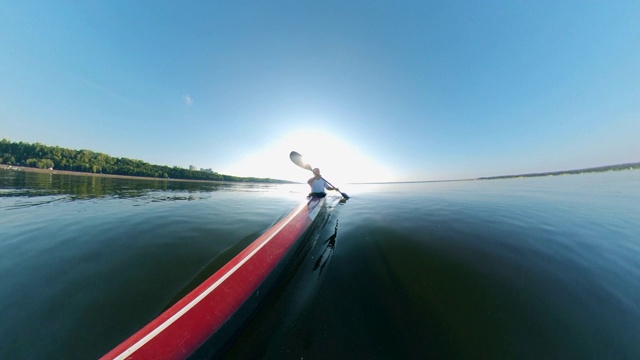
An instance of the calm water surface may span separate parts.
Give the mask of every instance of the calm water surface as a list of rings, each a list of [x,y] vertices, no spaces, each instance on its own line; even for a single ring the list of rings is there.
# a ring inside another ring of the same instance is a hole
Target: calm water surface
[[[640,359],[640,170],[608,173],[523,179],[387,185],[341,185],[353,198],[336,208],[311,237],[297,263],[227,354],[228,359],[403,358],[483,359],[487,358]],[[97,358],[145,324],[214,271],[275,222],[296,207],[307,190],[305,185],[223,185],[131,180],[0,171],[0,307],[4,309],[0,327],[0,358]]]

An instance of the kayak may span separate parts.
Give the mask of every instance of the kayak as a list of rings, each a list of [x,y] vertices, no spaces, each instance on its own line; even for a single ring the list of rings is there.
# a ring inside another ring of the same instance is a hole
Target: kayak
[[[100,359],[183,359],[188,357],[207,358],[221,354],[239,332],[291,261],[321,210],[329,203],[337,202],[337,198],[309,198],[288,215],[269,229],[196,288],[141,329],[106,354]]]

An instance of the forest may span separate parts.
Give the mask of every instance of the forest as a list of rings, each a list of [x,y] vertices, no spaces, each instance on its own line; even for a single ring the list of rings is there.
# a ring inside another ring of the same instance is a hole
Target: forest
[[[63,170],[89,173],[134,176],[173,179],[204,180],[242,182],[254,182],[285,183],[286,181],[272,179],[249,177],[239,177],[212,172],[208,172],[161,165],[155,165],[139,160],[124,158],[118,158],[89,150],[76,150],[53,146],[49,146],[39,143],[13,142],[3,138],[0,142],[0,164],[12,165],[45,169]]]

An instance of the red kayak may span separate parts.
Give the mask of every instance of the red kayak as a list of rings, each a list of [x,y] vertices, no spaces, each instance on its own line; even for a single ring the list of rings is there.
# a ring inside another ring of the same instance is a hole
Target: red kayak
[[[191,355],[195,357],[209,357],[221,354],[269,291],[292,258],[319,212],[328,203],[338,202],[336,198],[312,198],[299,206],[291,213],[272,227],[195,289],[133,335],[102,357],[102,359],[183,359]]]

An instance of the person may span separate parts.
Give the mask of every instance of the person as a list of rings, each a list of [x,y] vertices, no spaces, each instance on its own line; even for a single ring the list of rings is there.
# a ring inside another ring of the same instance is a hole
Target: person
[[[325,189],[339,191],[339,189],[333,187],[326,182],[322,177],[320,173],[320,168],[315,168],[311,171],[313,171],[314,176],[307,181],[311,188],[311,192],[308,196],[317,197],[326,197]]]

